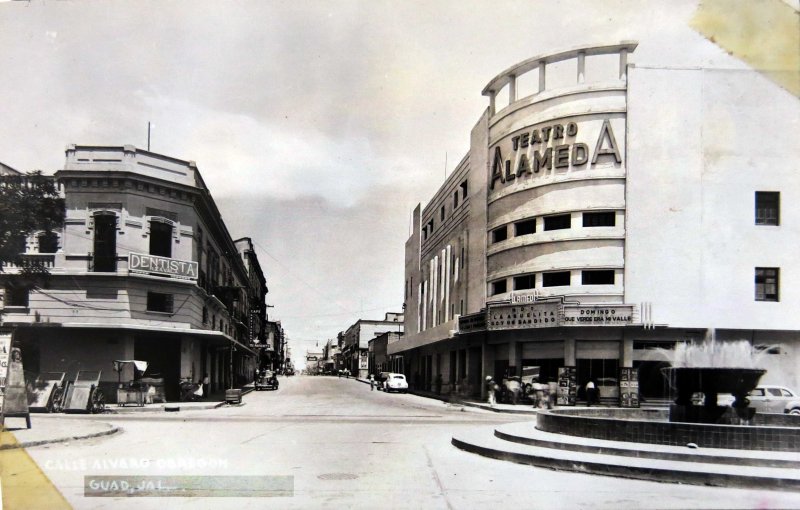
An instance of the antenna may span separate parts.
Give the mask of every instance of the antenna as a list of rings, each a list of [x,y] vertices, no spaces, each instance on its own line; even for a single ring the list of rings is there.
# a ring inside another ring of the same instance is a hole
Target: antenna
[[[444,176],[446,181],[447,175],[447,162],[448,160],[447,155],[447,151],[445,154],[445,155]]]
[[[151,125],[150,121],[148,121],[147,134],[147,150],[150,151],[151,131]]]

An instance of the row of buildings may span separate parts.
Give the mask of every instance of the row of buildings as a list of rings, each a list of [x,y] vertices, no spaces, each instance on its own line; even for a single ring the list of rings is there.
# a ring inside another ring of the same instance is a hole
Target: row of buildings
[[[387,312],[382,320],[359,319],[345,330],[339,333],[336,339],[329,339],[319,352],[308,351],[308,370],[317,373],[334,374],[347,369],[353,376],[364,378],[382,371],[402,372],[403,368],[399,363],[401,358],[393,359],[388,355],[388,345],[396,343],[403,336],[404,313]]]
[[[133,379],[133,365],[123,365],[123,374],[114,372],[114,360],[140,360],[149,363],[144,377],[156,385],[162,385],[166,400],[178,400],[181,381],[198,382],[208,375],[212,392],[239,386],[251,380],[258,365],[279,369],[285,362],[285,337],[280,321],[269,321],[266,302],[267,282],[251,238],[231,236],[196,164],[128,146],[108,147],[68,146],[65,165],[52,176],[66,202],[66,217],[63,228],[50,234],[37,231],[21,240],[22,267],[6,263],[0,272],[0,318],[4,327],[14,329],[14,340],[22,349],[26,370],[32,373],[63,372],[70,381],[81,371],[102,371],[101,382],[107,398],[113,401],[117,381]],[[49,275],[44,282],[26,280],[19,275],[24,266],[47,268]],[[4,166],[5,179],[14,179],[17,172]]]
[[[524,367],[538,367],[541,379],[558,382],[566,402],[575,402],[587,381],[601,379],[629,400],[665,398],[669,387],[660,369],[670,364],[668,353],[679,342],[747,340],[763,358],[760,363],[769,371],[761,381],[800,387],[800,275],[796,258],[800,240],[800,180],[799,99],[754,69],[682,68],[630,64],[637,42],[581,47],[535,56],[501,72],[482,89],[489,103],[470,133],[470,149],[426,205],[414,208],[410,235],[405,246],[404,335],[387,346],[388,354],[418,387],[428,389],[440,374],[446,392],[455,388],[475,396],[482,394],[485,376],[519,375]],[[551,71],[560,73],[560,85],[551,85]]]

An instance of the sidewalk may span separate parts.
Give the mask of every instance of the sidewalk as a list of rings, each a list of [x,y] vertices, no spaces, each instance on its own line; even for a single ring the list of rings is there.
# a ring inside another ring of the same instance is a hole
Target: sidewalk
[[[447,404],[472,407],[494,412],[513,414],[518,414],[535,415],[538,410],[531,405],[519,404],[518,405],[497,403],[492,407],[486,402],[476,400],[447,394],[437,394],[434,392],[409,389],[408,393],[423,397],[442,401]],[[354,378],[359,382],[369,384],[370,381],[366,379]]]
[[[100,415],[97,420],[79,420],[53,415],[43,415],[31,414],[32,428],[27,430],[24,419],[16,418],[6,418],[6,430],[0,432],[0,450],[31,447],[46,444],[67,442],[75,440],[111,435],[119,432],[122,428],[103,422]]]
[[[214,409],[225,405],[225,390],[220,390],[210,394],[208,398],[202,399],[196,401],[155,403],[138,406],[131,405],[119,406],[113,403],[106,405],[107,414],[121,414],[145,412],[171,412]],[[241,388],[242,392],[242,396],[254,391],[254,385],[250,383]]]

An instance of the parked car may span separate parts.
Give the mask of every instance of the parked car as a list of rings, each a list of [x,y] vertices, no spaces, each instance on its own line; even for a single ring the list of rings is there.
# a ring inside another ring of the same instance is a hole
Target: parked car
[[[396,373],[388,373],[386,378],[383,384],[383,390],[386,392],[396,391],[401,392],[406,392],[408,389],[408,384],[404,375]]]
[[[800,395],[796,392],[788,388],[782,386],[766,385],[760,385],[751,391],[748,396],[750,402],[750,406],[763,413],[784,413],[800,415]]]
[[[617,378],[609,377],[601,377],[596,380],[596,384],[599,396],[602,399],[619,399],[619,383]]]

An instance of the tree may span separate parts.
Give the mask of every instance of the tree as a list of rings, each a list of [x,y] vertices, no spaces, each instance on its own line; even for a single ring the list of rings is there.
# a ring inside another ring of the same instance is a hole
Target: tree
[[[32,233],[38,231],[50,232],[63,226],[65,215],[65,202],[59,193],[54,178],[42,175],[41,171],[35,171],[22,175],[0,176],[0,273],[6,263],[10,263],[22,268],[22,277],[47,273],[46,269],[40,266],[25,264],[21,255],[24,251],[25,238]]]

